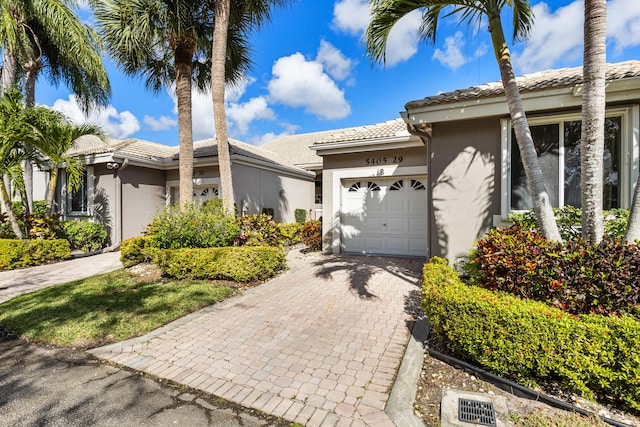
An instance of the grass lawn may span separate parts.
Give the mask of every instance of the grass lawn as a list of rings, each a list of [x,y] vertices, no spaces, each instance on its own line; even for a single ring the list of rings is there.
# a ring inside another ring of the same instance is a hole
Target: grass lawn
[[[144,334],[180,317],[233,295],[237,290],[214,282],[184,280],[159,283],[144,283],[137,280],[125,270],[118,270],[113,272],[46,288],[29,294],[22,295],[0,304],[0,325],[4,325],[10,332],[26,340],[70,347],[89,348],[120,341]]]

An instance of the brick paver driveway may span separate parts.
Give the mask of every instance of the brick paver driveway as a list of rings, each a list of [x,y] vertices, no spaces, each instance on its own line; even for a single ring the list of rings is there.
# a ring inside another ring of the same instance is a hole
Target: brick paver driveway
[[[146,336],[90,351],[97,356],[214,394],[230,401],[309,426],[333,426],[394,425],[383,410],[409,338],[411,314],[419,301],[418,277],[424,259],[373,257],[343,255],[305,255],[292,251],[288,257],[291,270],[241,296],[190,315]]]

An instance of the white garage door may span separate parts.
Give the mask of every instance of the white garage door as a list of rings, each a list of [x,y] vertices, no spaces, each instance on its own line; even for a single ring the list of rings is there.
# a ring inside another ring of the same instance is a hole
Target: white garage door
[[[343,180],[342,192],[342,244],[345,252],[418,256],[426,256],[427,250],[427,192],[425,175],[416,177],[368,178]]]

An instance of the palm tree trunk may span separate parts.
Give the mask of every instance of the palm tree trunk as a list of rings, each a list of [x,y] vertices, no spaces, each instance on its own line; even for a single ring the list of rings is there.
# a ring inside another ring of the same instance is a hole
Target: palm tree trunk
[[[0,195],[2,199],[6,213],[9,218],[10,223],[13,231],[17,239],[23,240],[23,235],[11,205],[11,199],[8,191],[4,181],[4,177],[1,177],[0,182]]]
[[[605,90],[606,66],[606,0],[585,0],[584,45],[584,61],[583,72],[584,90],[582,102],[581,157],[582,236],[594,243],[599,243],[602,239],[604,232],[603,203],[603,163],[606,95]]]
[[[531,134],[510,58],[510,53],[505,40],[500,17],[490,17],[489,27],[495,55],[498,62],[510,114],[527,180],[528,189],[533,203],[534,211],[543,234],[547,239],[555,241],[562,241],[553,212],[549,197],[544,184],[544,180]]]
[[[17,66],[18,62],[16,53],[7,49],[3,52],[3,64],[1,78],[1,88],[2,92],[6,91],[13,86],[16,82],[17,70]]]
[[[632,204],[626,230],[624,237],[625,241],[629,243],[633,243],[637,240],[640,240],[640,176],[639,176],[635,187]]]
[[[49,183],[48,187],[46,207],[45,214],[47,217],[52,215],[56,187],[57,185],[58,169],[57,165],[54,165],[51,170]]]
[[[192,120],[192,88],[191,83],[192,67],[191,63],[193,54],[193,50],[187,49],[182,50],[178,48],[175,52],[176,82],[176,91],[178,114],[179,136],[179,165],[180,185],[179,189],[180,203],[183,209],[192,203],[193,199],[193,143]]]
[[[214,37],[212,48],[212,64],[211,68],[212,90],[212,96],[214,112],[214,121],[217,145],[222,198],[224,211],[230,214],[235,214],[235,204],[232,179],[231,167],[224,100],[225,84],[225,70],[227,54],[227,35],[229,23],[230,5],[230,0],[217,0],[215,7]]]
[[[24,67],[26,71],[25,94],[25,105],[27,109],[35,106],[35,88],[38,75],[42,68],[42,64],[40,59],[33,59],[27,63]],[[23,204],[26,214],[27,214],[33,211],[33,166],[31,160],[25,160],[23,163],[23,171],[25,187],[25,197],[23,200]]]

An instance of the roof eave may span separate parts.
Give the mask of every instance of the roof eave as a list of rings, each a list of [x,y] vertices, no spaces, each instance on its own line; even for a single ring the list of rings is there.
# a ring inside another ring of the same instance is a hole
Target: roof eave
[[[408,102],[405,106],[409,125],[426,124],[495,116],[503,116],[509,114],[508,108],[504,94],[498,96],[470,99],[458,102],[423,105],[420,100]],[[559,88],[525,92],[521,94],[526,111],[538,111],[562,108],[573,108],[580,107],[582,102],[582,84]],[[640,99],[640,77],[634,77],[606,82],[607,103],[628,101]]]
[[[326,155],[361,152],[376,151],[394,149],[418,147],[423,145],[421,140],[409,134],[400,136],[349,141],[345,141],[317,144],[310,147],[311,149],[316,151],[318,155],[322,156]]]

